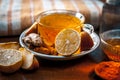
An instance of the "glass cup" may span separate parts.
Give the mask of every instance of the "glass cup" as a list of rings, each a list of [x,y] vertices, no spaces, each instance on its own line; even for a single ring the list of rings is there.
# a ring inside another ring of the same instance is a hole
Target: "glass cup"
[[[101,42],[101,47],[104,53],[107,55],[109,59],[116,61],[120,61],[120,29],[112,29],[114,30],[109,30],[104,32],[100,34]]]
[[[64,29],[71,28],[79,32],[79,33],[83,30],[88,31],[86,32],[92,33],[94,29],[93,28],[90,24],[84,24],[85,20],[85,18],[82,14],[75,11],[67,10],[51,10],[43,12],[42,12],[37,20],[38,25],[39,23],[38,28],[38,32],[46,45],[49,46],[54,46],[54,42],[56,41],[54,41],[56,36],[60,31]]]

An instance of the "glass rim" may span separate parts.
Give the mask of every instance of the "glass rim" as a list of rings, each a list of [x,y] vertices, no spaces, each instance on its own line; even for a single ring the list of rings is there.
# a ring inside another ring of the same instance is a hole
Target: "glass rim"
[[[48,27],[53,28],[52,26],[47,27],[49,26],[47,25],[42,24],[44,23],[40,23],[40,20],[41,16],[46,15],[47,15],[55,13],[60,13],[71,14],[72,16],[72,13],[75,17],[82,21],[83,25],[85,21],[85,16],[81,13],[77,11],[72,10],[58,9],[51,9],[53,10],[49,10],[41,12],[36,20],[37,24],[39,24],[45,27],[50,28]],[[80,19],[80,18],[81,18],[82,19]]]
[[[103,43],[112,47],[114,45],[108,44],[108,41],[107,43],[103,37],[107,34],[109,34],[115,32],[120,32],[120,29],[115,29],[113,30],[109,30],[102,33],[100,35],[101,42],[103,42]]]

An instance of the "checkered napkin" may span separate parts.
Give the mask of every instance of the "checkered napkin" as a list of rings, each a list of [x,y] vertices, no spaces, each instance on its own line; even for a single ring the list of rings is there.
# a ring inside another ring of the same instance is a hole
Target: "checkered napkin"
[[[95,28],[98,27],[101,13],[103,4],[101,1],[97,0],[0,0],[0,36],[5,36],[16,35],[20,35],[21,32],[32,25],[36,20],[40,13],[47,10],[56,9],[61,9],[72,10],[80,12],[85,16],[86,20],[85,24],[86,23],[89,23],[93,25],[94,25]]]

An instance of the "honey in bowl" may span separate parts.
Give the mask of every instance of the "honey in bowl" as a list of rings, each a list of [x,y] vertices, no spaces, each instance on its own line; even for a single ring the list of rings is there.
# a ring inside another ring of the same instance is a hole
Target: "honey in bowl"
[[[102,49],[106,55],[107,55],[109,59],[116,61],[120,61],[120,29],[112,29],[114,30],[109,30],[104,32],[100,34],[101,40],[101,45]]]
[[[83,21],[82,21],[78,18],[73,15],[69,14],[61,13],[51,13],[53,14],[49,14],[42,17],[40,17],[39,23],[40,23],[38,28],[38,32],[42,38],[45,44],[49,46],[55,45],[54,44],[56,35],[62,30],[64,29],[71,28],[79,32],[81,32],[81,28],[79,28],[83,25]]]
[[[114,38],[114,39],[109,39],[105,41],[108,43],[108,45],[105,45],[103,46],[104,47],[103,50],[107,55],[111,59],[116,61],[120,61],[120,38],[118,39],[117,38]],[[105,46],[105,47],[104,46]]]

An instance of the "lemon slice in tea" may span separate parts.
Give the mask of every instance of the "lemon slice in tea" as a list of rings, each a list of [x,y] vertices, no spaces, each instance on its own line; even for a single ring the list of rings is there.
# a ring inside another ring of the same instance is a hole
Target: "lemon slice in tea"
[[[80,38],[81,40],[79,32],[75,31],[77,30],[71,29],[64,29],[58,33],[55,39],[55,48],[58,53],[65,56],[68,56],[72,54],[77,51],[80,45],[80,40],[81,42]]]

